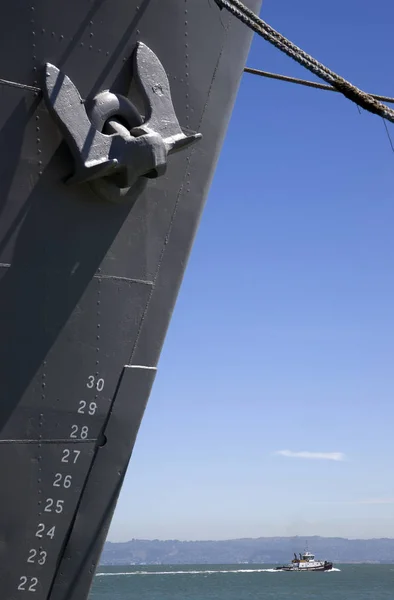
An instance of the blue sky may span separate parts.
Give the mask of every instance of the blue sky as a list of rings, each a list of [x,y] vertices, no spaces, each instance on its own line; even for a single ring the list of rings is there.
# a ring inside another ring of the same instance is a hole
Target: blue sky
[[[340,95],[244,75],[225,143],[159,365],[159,370],[109,535],[111,541],[146,538],[212,539],[272,535],[341,535],[351,537],[394,536],[394,487],[392,474],[394,398],[394,237],[394,157],[381,118],[361,112]],[[391,61],[394,5],[388,0],[373,5],[365,0],[334,0],[324,3],[308,0],[265,0],[261,14],[269,23],[321,61],[367,91],[394,96],[394,74]],[[248,66],[313,79],[311,75],[260,39],[254,39]]]

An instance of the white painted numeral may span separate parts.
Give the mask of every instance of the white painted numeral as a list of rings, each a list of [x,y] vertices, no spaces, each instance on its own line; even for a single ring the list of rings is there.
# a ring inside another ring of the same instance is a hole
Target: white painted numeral
[[[21,576],[20,579],[20,583],[18,587],[18,590],[25,590],[25,587],[24,587],[27,582],[27,577],[25,576]]]
[[[53,486],[55,487],[59,487],[70,488],[71,486],[72,480],[72,476],[70,475],[66,475],[65,474],[64,479],[62,474],[58,473],[56,473],[54,483],[53,481]]]
[[[77,412],[80,414],[84,414],[84,410],[86,406],[86,401],[82,400],[80,400],[79,403],[79,407]]]
[[[72,425],[71,428],[70,438],[77,438],[86,439],[88,436],[88,427],[86,426],[82,426],[80,432],[78,425]]]
[[[53,508],[51,507],[55,506],[54,511],[59,514],[63,512],[63,508],[64,500],[57,500],[55,505],[54,506],[54,501],[51,497],[46,499],[46,504],[44,510],[46,512],[52,512]]]
[[[61,461],[61,462],[68,463],[72,452],[74,456],[70,458],[74,464],[76,463],[81,452],[80,450],[75,450],[71,451],[68,449],[64,449],[63,451],[63,455]]]
[[[37,554],[37,550],[33,549],[32,548],[29,552],[29,556],[27,560],[27,562],[32,563],[34,563],[34,558],[35,558]]]
[[[46,500],[46,504],[44,510],[46,512],[52,512],[53,500],[54,499],[48,498]]]
[[[21,591],[37,592],[36,591],[36,587],[38,583],[38,578],[34,577],[29,578],[25,576],[21,576],[19,582],[20,580],[20,582],[17,589]]]
[[[97,404],[94,402],[90,402],[92,403],[89,403],[88,412],[90,416],[94,415],[97,409]]]
[[[97,409],[97,405],[95,402],[91,402],[88,406],[88,414],[92,416],[94,415]],[[85,409],[87,405],[86,401],[82,400],[79,403],[79,407],[77,412],[80,414],[85,414]]]
[[[36,549],[32,548],[34,549],[30,549],[29,554],[27,561],[29,563],[33,563],[38,562],[39,565],[44,565],[46,561],[47,556],[47,552],[43,551],[39,551],[39,553]],[[36,560],[37,554],[38,555],[37,562]]]
[[[37,530],[35,536],[39,538],[42,538],[44,534],[52,539],[54,539],[53,538],[55,534],[55,526],[52,526],[46,533],[45,530],[45,525],[41,523],[39,523],[37,527]]]
[[[105,383],[103,378],[99,378],[96,380],[95,376],[91,375],[88,378],[87,386],[90,390],[91,389],[95,387],[97,391],[101,392],[104,388]]]
[[[20,583],[18,587],[18,591],[19,590],[25,591],[26,590],[25,586],[27,582],[27,577],[25,576],[21,576],[20,579]]]

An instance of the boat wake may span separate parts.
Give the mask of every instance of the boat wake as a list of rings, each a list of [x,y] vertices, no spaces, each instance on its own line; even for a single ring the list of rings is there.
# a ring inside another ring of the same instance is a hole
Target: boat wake
[[[168,571],[143,571],[121,572],[102,572],[96,573],[96,577],[103,576],[124,576],[147,575],[177,575],[181,574],[188,575],[205,575],[227,573],[232,573],[236,574],[243,573],[255,573],[270,572],[268,573],[282,572],[271,568],[266,569],[246,569],[212,570],[190,570]]]

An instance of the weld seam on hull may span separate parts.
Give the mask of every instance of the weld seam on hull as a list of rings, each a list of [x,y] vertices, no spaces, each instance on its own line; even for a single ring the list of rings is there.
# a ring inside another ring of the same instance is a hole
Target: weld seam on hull
[[[37,87],[26,85],[28,84],[22,84],[17,82],[9,81],[4,79],[0,79],[0,85],[6,86],[8,87],[12,87],[28,91],[35,92],[33,93],[41,92],[41,89]]]
[[[98,441],[98,438],[90,438],[82,440],[76,439],[64,438],[59,439],[12,439],[0,440],[0,444],[79,444],[94,443]]]
[[[141,284],[150,286],[154,286],[154,282],[149,280],[138,279],[119,276],[97,274],[93,276],[95,279],[102,280],[104,279],[124,281],[129,282]]]
[[[153,366],[139,365],[125,365],[124,368],[127,369],[138,369],[153,370],[157,371],[157,367]]]

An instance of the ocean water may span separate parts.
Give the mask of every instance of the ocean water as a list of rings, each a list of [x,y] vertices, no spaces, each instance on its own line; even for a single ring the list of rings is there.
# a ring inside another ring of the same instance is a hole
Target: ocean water
[[[330,572],[312,573],[304,573],[276,572],[265,565],[240,565],[230,566],[210,565],[177,566],[99,567],[89,600],[285,600],[394,600],[394,565],[342,565]]]

